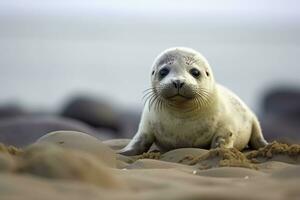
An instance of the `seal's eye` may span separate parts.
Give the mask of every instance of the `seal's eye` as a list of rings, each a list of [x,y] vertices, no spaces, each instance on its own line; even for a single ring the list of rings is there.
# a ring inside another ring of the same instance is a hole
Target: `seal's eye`
[[[198,78],[200,75],[200,71],[198,69],[194,68],[193,67],[190,71],[190,74],[196,78]]]
[[[168,75],[169,71],[169,69],[167,68],[162,68],[159,72],[160,78],[163,78]]]

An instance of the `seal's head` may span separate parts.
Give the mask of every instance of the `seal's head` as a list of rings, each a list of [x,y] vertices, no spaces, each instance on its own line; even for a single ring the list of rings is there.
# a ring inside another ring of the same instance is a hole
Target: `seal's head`
[[[155,60],[151,70],[152,91],[152,95],[150,95],[150,106],[155,104],[155,107],[162,107],[165,105],[175,108],[188,107],[193,109],[203,107],[208,103],[215,85],[213,75],[210,67],[206,59],[199,53],[192,49],[186,48],[170,48],[161,53]]]

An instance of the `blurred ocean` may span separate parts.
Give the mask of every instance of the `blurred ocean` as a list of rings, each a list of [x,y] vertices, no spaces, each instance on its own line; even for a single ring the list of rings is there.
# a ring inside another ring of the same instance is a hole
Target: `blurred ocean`
[[[194,48],[205,55],[213,68],[217,81],[234,91],[251,107],[258,111],[260,99],[265,91],[273,87],[281,85],[300,86],[299,76],[300,72],[299,60],[300,54],[300,16],[296,1],[277,1],[283,5],[274,3],[275,8],[253,1],[247,6],[240,5],[237,9],[216,9],[212,6],[207,12],[198,12],[197,8],[202,9],[202,4],[194,2],[195,6],[184,7],[182,2],[174,1],[176,5],[168,7],[169,3],[161,3],[160,7],[155,7],[158,1],[144,5],[136,4],[131,0],[132,6],[115,1],[111,3],[93,4],[89,5],[79,1],[71,7],[66,0],[60,5],[57,0],[45,4],[32,0],[27,2],[3,0],[0,4],[0,102],[8,102],[17,101],[28,106],[57,108],[68,95],[78,92],[91,93],[111,99],[114,103],[138,109],[142,107],[142,92],[149,87],[150,67],[155,57],[164,49],[175,46],[185,46]]]

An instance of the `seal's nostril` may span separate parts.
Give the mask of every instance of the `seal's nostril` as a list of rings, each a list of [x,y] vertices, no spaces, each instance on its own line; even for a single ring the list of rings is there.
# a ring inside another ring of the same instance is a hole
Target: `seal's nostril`
[[[177,83],[175,82],[173,82],[174,87],[177,88]]]
[[[175,88],[182,88],[184,84],[184,82],[179,81],[181,80],[176,80],[171,82],[173,83],[173,84]]]
[[[176,89],[177,87],[177,81],[172,81],[173,84]]]
[[[179,85],[179,86],[181,89],[184,84],[184,82],[181,82]]]

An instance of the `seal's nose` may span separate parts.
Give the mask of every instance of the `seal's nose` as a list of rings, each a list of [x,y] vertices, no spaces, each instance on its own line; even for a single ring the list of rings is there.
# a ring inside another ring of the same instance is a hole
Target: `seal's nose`
[[[184,81],[178,80],[173,80],[172,82],[174,86],[174,87],[179,89],[183,87],[184,83]]]

